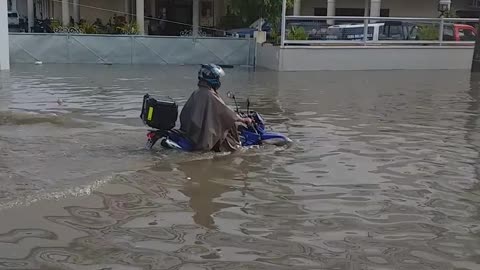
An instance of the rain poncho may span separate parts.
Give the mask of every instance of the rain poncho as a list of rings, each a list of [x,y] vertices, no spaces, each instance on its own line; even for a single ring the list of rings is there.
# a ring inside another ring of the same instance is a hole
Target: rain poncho
[[[228,107],[216,91],[210,88],[204,83],[199,82],[199,89],[192,93],[192,94],[182,110],[180,117],[181,129],[192,142],[194,145],[194,150],[201,151],[232,151],[237,149],[240,145],[236,122],[238,121],[239,117],[235,112]]]

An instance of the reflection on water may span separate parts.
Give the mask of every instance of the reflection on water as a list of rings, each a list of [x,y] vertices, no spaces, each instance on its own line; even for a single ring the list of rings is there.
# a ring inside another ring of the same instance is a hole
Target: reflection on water
[[[239,96],[250,96],[256,110],[263,114],[274,130],[288,134],[295,142],[293,147],[253,149],[232,154],[188,154],[158,149],[151,153],[142,149],[146,132],[137,115],[144,92],[173,96],[181,105],[188,96],[195,79],[195,69],[190,67],[42,66],[17,66],[8,76],[3,73],[0,103],[0,269],[367,269],[480,269],[480,236],[479,135],[480,77],[457,71],[324,72],[278,73],[263,71],[230,70],[224,87],[237,91]]]

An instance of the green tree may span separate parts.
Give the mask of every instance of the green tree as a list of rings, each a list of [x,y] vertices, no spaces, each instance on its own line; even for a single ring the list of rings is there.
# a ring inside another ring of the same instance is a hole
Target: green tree
[[[278,31],[280,28],[282,8],[282,0],[231,0],[231,5],[233,13],[241,18],[242,22],[246,25],[250,24],[259,18],[265,18],[271,25],[274,31]],[[293,0],[287,0],[287,10],[293,7]]]

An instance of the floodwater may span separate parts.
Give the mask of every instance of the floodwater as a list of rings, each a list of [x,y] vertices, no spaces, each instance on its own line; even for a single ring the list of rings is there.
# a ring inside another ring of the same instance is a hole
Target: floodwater
[[[240,98],[250,96],[254,109],[264,115],[273,130],[287,134],[295,143],[289,148],[264,147],[231,154],[189,154],[159,149],[148,151],[144,149],[146,129],[139,118],[142,94],[169,95],[182,105],[195,85],[196,67],[69,65],[18,65],[9,73],[1,73],[0,110],[0,269],[242,269],[455,270],[480,270],[480,186],[479,182],[480,114],[480,80],[463,71],[306,72],[298,73],[253,72],[239,68],[228,69],[223,91],[234,90]]]

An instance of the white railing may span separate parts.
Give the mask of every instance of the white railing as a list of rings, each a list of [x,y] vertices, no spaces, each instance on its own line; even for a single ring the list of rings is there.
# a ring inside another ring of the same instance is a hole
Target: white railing
[[[400,17],[363,17],[341,16],[286,16],[282,23],[281,46],[302,45],[360,45],[364,46],[375,45],[473,45],[476,34],[476,30],[479,20],[468,18],[422,18]],[[299,38],[292,34],[289,40],[289,32],[295,27],[304,29],[308,37],[305,40],[305,36]],[[396,33],[395,37],[391,36],[390,29],[397,26],[396,30],[404,31],[401,33]],[[423,38],[420,32],[430,31],[430,38]],[[350,35],[345,35],[346,31],[354,33]],[[326,23],[337,22],[334,26]],[[388,34],[384,33],[387,31],[388,26]]]

